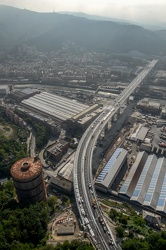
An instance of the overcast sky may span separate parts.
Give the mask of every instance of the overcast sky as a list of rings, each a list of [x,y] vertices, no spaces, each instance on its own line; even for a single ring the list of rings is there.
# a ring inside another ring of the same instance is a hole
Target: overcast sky
[[[0,0],[0,4],[29,9],[40,12],[49,12],[56,11],[54,12],[64,11],[85,12],[83,13],[93,14],[115,18],[129,20],[141,23],[144,22],[152,23],[159,22],[166,22],[166,0]]]

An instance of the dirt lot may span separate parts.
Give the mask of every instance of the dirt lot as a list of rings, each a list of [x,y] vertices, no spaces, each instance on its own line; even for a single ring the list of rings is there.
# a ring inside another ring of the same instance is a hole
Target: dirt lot
[[[53,221],[50,226],[50,240],[57,242],[63,242],[66,240],[71,241],[75,239],[84,239],[84,235],[82,231],[80,231],[78,224],[77,219],[75,215],[71,209],[65,209],[67,210],[63,212],[56,217]],[[59,235],[58,237],[57,232],[59,226],[66,228],[65,227],[69,225],[67,224],[73,224],[74,226],[74,234],[72,235]]]
[[[7,125],[4,125],[0,124],[0,135],[3,135],[8,138],[13,134],[13,129]]]

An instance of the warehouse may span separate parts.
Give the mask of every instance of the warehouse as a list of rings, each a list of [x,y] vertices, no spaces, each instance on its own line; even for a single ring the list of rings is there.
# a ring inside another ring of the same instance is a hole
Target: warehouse
[[[147,98],[144,98],[144,99],[140,101],[137,103],[137,107],[146,112],[156,114],[160,114],[161,108],[161,104],[159,102],[155,101],[151,101]]]
[[[143,152],[139,152],[135,162],[132,167],[121,189],[120,188],[119,196],[124,199],[128,198],[132,202],[145,207],[149,209],[152,209],[156,211],[161,214],[166,215],[166,159],[163,157],[157,158],[156,155],[149,155],[147,158],[147,153]]]
[[[145,165],[138,181],[134,191],[130,200],[137,203],[142,204],[145,198],[146,194],[147,191],[153,174],[155,166],[156,166],[157,161],[157,157],[154,155],[149,155],[146,161]]]
[[[127,177],[120,190],[119,195],[119,196],[124,197],[130,198],[132,195],[136,186],[138,180],[143,169],[145,163],[148,156],[146,152],[142,151],[143,152],[139,152],[135,161]]]
[[[139,125],[135,132],[132,134],[130,139],[133,141],[138,141],[143,142],[144,141],[149,129],[147,127],[143,127],[142,124],[139,124]]]
[[[155,167],[155,169],[149,186],[146,194],[145,201],[144,199],[143,205],[149,207],[147,208],[151,208],[155,209],[158,203],[159,198],[162,187],[163,181],[164,181],[165,171],[165,164],[166,166],[165,158],[163,157],[161,158],[159,158]]]
[[[166,212],[166,172],[164,178],[164,179],[160,193],[160,194],[156,208],[156,209],[158,212],[163,213],[165,214]]]
[[[82,104],[74,100],[66,98],[60,96],[45,92],[41,93],[22,101],[22,105],[31,109],[40,112],[47,114],[49,116],[62,121],[65,121],[80,113],[85,110],[89,108],[89,106],[87,105]]]
[[[57,236],[63,236],[70,235],[74,235],[74,225],[65,226],[61,225],[58,225],[57,230]]]
[[[124,149],[122,148],[117,148],[116,150],[104,168],[97,178],[95,182],[95,185],[96,189],[97,189],[104,192],[108,192],[115,180],[118,174],[126,160],[128,152]]]
[[[41,92],[37,89],[29,88],[23,88],[25,89],[15,90],[10,94],[10,97],[14,99],[14,101],[21,101],[28,98],[40,93]]]
[[[141,127],[141,128],[138,133],[136,138],[138,139],[136,140],[143,142],[144,141],[149,129],[145,127]]]
[[[4,97],[5,96],[9,93],[9,86],[7,85],[0,85],[0,98]]]
[[[62,157],[67,151],[69,147],[69,143],[67,141],[60,139],[60,140],[55,142],[55,143],[51,145],[46,149],[46,153],[47,157],[51,159],[51,160],[56,162],[60,160]]]

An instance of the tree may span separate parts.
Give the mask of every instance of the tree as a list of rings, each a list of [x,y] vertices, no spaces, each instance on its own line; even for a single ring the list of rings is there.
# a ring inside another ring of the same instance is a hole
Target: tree
[[[135,216],[137,217],[133,217],[135,218],[133,219],[135,224],[141,227],[144,227],[146,224],[145,220],[140,216]]]
[[[124,215],[123,216],[119,218],[119,222],[126,226],[127,224],[128,216]]]
[[[65,195],[64,194],[61,198],[62,202],[65,203],[69,200],[69,197]]]
[[[139,240],[141,239],[134,238],[132,239],[128,239],[125,241],[124,242],[122,246],[122,249],[125,250],[152,250],[148,248],[148,244],[144,241]]]
[[[115,228],[116,230],[117,236],[120,238],[122,238],[124,234],[124,230],[123,227],[119,226]]]
[[[54,211],[55,210],[55,206],[57,203],[57,197],[53,196],[51,198],[50,196],[47,202],[49,207],[50,207],[51,211]]]

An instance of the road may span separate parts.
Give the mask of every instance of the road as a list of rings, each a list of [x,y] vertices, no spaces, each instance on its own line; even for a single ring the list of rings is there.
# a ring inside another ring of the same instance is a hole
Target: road
[[[96,194],[93,181],[92,170],[92,161],[93,151],[95,147],[96,142],[101,132],[105,127],[109,120],[111,120],[118,111],[121,106],[125,103],[128,98],[134,91],[149,73],[158,61],[153,59],[148,65],[129,85],[117,98],[112,106],[108,106],[96,119],[87,129],[83,135],[78,146],[76,153],[74,164],[74,189],[76,200],[77,205],[80,215],[83,227],[88,232],[91,237],[96,248],[104,250],[111,249],[118,249],[112,234],[106,222],[99,205]]]

